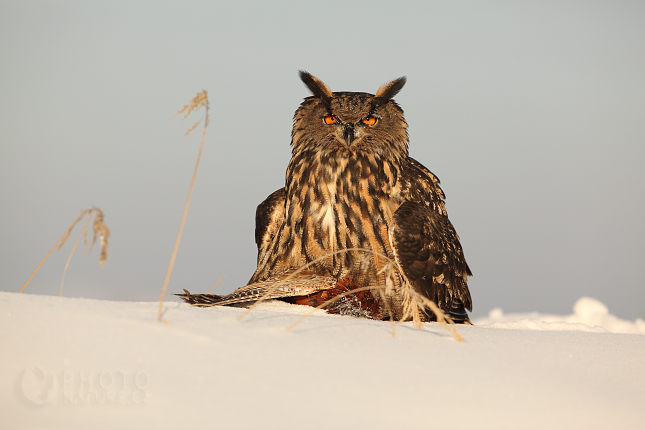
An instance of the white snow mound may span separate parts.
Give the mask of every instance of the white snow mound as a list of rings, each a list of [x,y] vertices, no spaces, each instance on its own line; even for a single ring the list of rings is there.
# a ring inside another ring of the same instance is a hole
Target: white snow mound
[[[645,422],[645,336],[640,334],[618,334],[605,331],[633,329],[638,323],[621,322],[596,301],[584,298],[576,304],[574,316],[552,318],[534,313],[515,320],[494,309],[487,324],[456,327],[466,342],[459,342],[436,323],[425,324],[425,330],[418,330],[408,323],[397,324],[394,338],[391,323],[316,313],[288,332],[287,328],[312,308],[273,302],[252,311],[240,321],[245,309],[217,307],[199,309],[176,301],[164,304],[165,324],[156,321],[158,303],[117,302],[0,292],[0,429],[273,429],[429,429],[433,428],[520,429],[642,429]]]
[[[495,308],[490,311],[487,318],[480,318],[473,321],[477,325],[488,328],[502,328],[522,330],[538,330],[557,331],[561,330],[595,332],[623,333],[630,334],[645,334],[645,320],[638,318],[634,322],[621,319],[609,313],[607,306],[598,300],[588,297],[582,297],[574,304],[573,314],[564,316],[534,313],[522,313],[504,314],[501,308]]]

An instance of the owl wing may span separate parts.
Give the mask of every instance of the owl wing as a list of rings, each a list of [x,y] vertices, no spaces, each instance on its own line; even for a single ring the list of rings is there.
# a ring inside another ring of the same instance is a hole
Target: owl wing
[[[285,189],[281,188],[270,195],[257,207],[256,212],[255,240],[258,250],[258,256],[257,261],[259,263],[267,252],[275,236],[279,232],[284,218],[285,204],[286,198]]]
[[[396,260],[410,283],[420,292],[433,301],[443,310],[451,314],[457,323],[468,319],[465,309],[472,310],[472,302],[467,283],[467,277],[472,275],[464,256],[458,235],[448,218],[443,201],[444,195],[440,187],[438,178],[418,162],[410,158],[410,162],[401,174],[401,195],[405,201],[394,213],[391,237],[392,245]]]
[[[308,272],[286,271],[270,278],[259,281],[252,280],[249,284],[236,290],[230,294],[222,296],[209,294],[192,294],[185,289],[183,294],[176,294],[187,303],[198,306],[215,306],[232,305],[245,306],[256,301],[261,300],[306,296],[337,287],[338,279],[326,276],[320,276]],[[269,195],[256,209],[256,218],[255,239],[258,250],[258,262],[262,260],[271,247],[274,238],[279,232],[283,222],[286,197],[284,187]]]

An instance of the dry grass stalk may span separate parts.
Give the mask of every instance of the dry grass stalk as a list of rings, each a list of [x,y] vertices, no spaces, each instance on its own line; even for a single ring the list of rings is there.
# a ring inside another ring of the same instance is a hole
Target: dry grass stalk
[[[453,335],[457,341],[464,342],[463,338],[457,331],[454,327],[455,324],[451,317],[443,312],[434,302],[423,296],[419,295],[420,300],[434,313],[437,318],[437,321],[442,327]]]
[[[191,101],[188,105],[186,105],[180,110],[171,117],[172,118],[181,113],[186,112],[182,120],[189,116],[193,111],[198,111],[202,107],[206,107],[206,120],[204,128],[204,131],[209,124],[209,117],[208,113],[209,107],[209,103],[206,89],[201,92],[197,94]],[[188,129],[184,136],[186,136],[198,126],[201,121],[201,119]]]
[[[207,126],[209,125],[209,103],[206,89],[194,97],[188,105],[186,105],[173,116],[185,112],[184,119],[194,111],[198,111],[201,107],[205,107],[205,119],[200,146],[186,204],[184,210],[181,223],[169,265],[162,289],[160,299],[157,320],[162,321],[163,302],[176,257],[179,245],[183,232],[187,215],[191,200],[204,143]],[[187,131],[184,136],[188,135],[193,130],[194,130],[201,121],[201,119]]]
[[[96,242],[97,235],[99,238],[99,244],[101,248],[101,253],[99,258],[99,262],[102,267],[104,267],[108,256],[107,253],[107,241],[110,234],[109,230],[106,225],[104,221],[104,217],[103,213],[100,209],[96,211],[93,226],[93,239],[89,251],[90,254]],[[86,229],[85,240],[85,244],[87,247],[87,231]]]
[[[67,270],[71,261],[72,257],[79,242],[85,232],[85,245],[87,250],[87,233],[89,222],[92,217],[91,213],[87,220],[75,242],[73,247],[68,258],[62,275],[60,291],[59,295],[62,297],[63,291],[64,282]]]
[[[357,251],[369,253],[377,257],[382,258],[387,262],[379,273],[386,272],[386,286],[371,286],[358,288],[338,295],[318,306],[287,328],[287,332],[314,313],[316,309],[321,309],[350,294],[367,290],[378,293],[386,307],[392,323],[393,337],[395,336],[395,322],[387,298],[392,294],[394,285],[393,279],[396,263],[387,256],[367,248],[349,248],[329,253],[318,258],[301,267],[287,276],[285,280],[295,276],[317,262],[343,252]],[[452,334],[457,341],[464,342],[463,338],[452,326],[455,322],[446,314],[431,300],[416,292],[406,280],[401,286],[404,297],[403,301],[404,311],[401,321],[411,318],[414,326],[419,329],[424,329],[421,316],[422,309],[429,308],[435,315],[439,324],[446,330]],[[261,297],[241,315],[238,320],[243,318],[253,309],[265,299]]]
[[[224,277],[224,275],[221,275],[219,279],[218,279],[214,285],[208,293],[208,294],[212,294],[215,289]]]
[[[94,235],[92,245],[90,248],[89,253],[91,252],[97,237],[100,236],[101,253],[99,260],[100,265],[104,267],[106,261],[108,256],[107,252],[108,240],[110,233],[109,229],[104,221],[104,216],[102,210],[98,207],[93,207],[89,209],[82,210],[78,217],[57,241],[37,267],[20,290],[19,293],[22,293],[28,284],[56,247],[60,250],[64,246],[73,229],[80,220],[87,214],[89,214],[87,221],[75,243],[66,264],[62,278],[60,294],[62,297],[63,286],[65,275],[73,254],[79,241],[81,236],[85,235],[85,243],[87,251],[88,224],[90,220],[94,215]]]

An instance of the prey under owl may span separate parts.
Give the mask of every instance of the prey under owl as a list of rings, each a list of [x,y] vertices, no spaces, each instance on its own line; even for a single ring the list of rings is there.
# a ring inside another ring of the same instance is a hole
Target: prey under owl
[[[258,207],[256,213],[255,240],[258,248],[257,268],[247,285],[226,296],[191,294],[187,291],[180,296],[189,303],[197,305],[248,305],[258,300],[277,299],[300,304],[325,305],[329,312],[378,319],[434,321],[437,317],[426,304],[431,301],[456,322],[469,322],[466,310],[472,311],[472,303],[466,279],[472,274],[465,259],[458,235],[448,218],[438,177],[408,155],[409,137],[403,111],[393,98],[405,86],[406,78],[402,77],[381,86],[375,94],[356,92],[332,92],[321,80],[302,70],[299,76],[311,93],[295,112],[291,136],[292,156],[287,168],[285,186],[272,193]]]

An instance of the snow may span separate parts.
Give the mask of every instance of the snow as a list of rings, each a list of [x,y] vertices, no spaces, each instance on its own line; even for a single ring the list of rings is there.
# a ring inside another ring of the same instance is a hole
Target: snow
[[[311,308],[270,301],[238,320],[245,310],[234,308],[195,308],[173,301],[164,305],[165,324],[156,322],[157,303],[116,302],[0,292],[0,334],[4,344],[0,354],[0,428],[23,429],[205,428],[250,429],[320,428],[425,429],[432,428],[531,429],[609,428],[642,429],[645,422],[645,330],[643,320],[625,321],[611,315],[602,303],[585,297],[576,302],[572,315],[508,314],[497,308],[474,325],[457,327],[466,342],[458,342],[437,324],[425,324],[425,330],[417,330],[408,323],[396,324],[394,338],[391,323],[331,315],[318,311],[290,331],[285,330]]]
[[[609,313],[608,308],[601,302],[595,299],[587,297],[583,297],[574,304],[572,315],[563,316],[539,314],[535,312],[527,314],[513,314],[505,315],[500,308],[495,308],[489,312],[488,318],[480,318],[473,322],[478,325],[482,325],[487,327],[535,330],[574,330],[594,332],[624,333],[645,334],[645,321],[639,317],[633,322],[621,319]]]

